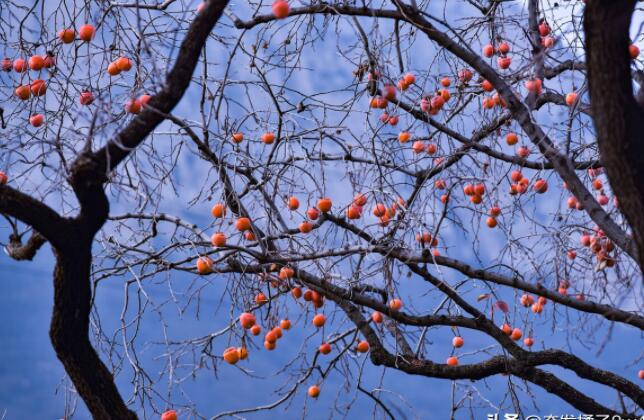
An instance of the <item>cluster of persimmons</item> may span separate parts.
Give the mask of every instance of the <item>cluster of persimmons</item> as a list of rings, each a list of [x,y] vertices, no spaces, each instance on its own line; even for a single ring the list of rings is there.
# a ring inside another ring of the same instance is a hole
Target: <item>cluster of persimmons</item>
[[[48,84],[41,74],[56,66],[54,53],[48,52],[43,55],[33,55],[28,58],[4,58],[0,64],[2,71],[18,73],[21,82],[15,89],[15,96],[24,101],[46,95]],[[396,81],[386,81],[376,69],[368,73],[369,82],[379,87],[369,101],[369,107],[381,113],[379,117],[381,123],[396,127],[401,117],[387,111],[390,104],[397,104],[398,97],[417,83],[414,73],[406,73]],[[429,116],[438,115],[453,96],[450,87],[455,83],[470,87],[475,75],[470,69],[459,70],[455,78],[441,77],[440,86],[433,93],[422,95],[418,107]],[[266,274],[262,275],[272,286],[288,284],[292,298],[310,302],[315,312],[324,306],[324,295],[314,290],[303,290],[291,281],[296,276],[296,267],[287,266],[275,267],[276,277]],[[590,249],[599,261],[610,267],[616,263],[611,254],[616,247],[599,229],[595,229],[594,234],[582,233],[581,245]],[[532,182],[517,169],[510,173],[509,196],[522,195],[531,189],[539,195],[549,190],[547,180],[539,178]],[[306,218],[297,225],[300,234],[309,234],[316,228],[315,222],[323,214],[333,212],[332,198],[323,197],[305,211]],[[482,46],[482,56],[492,60],[496,55],[496,66],[501,70],[507,70],[512,66],[511,47],[507,41],[499,40]],[[68,44],[77,42],[92,43],[96,30],[92,24],[84,24],[77,29],[65,28],[59,31],[57,43]],[[405,200],[400,198],[390,203],[375,202],[370,210],[382,227],[386,227],[398,212],[405,209]],[[440,150],[435,143],[423,141],[408,131],[400,131],[396,137],[403,146],[411,141],[411,151],[416,155],[426,154],[433,156]],[[262,337],[265,350],[274,350],[284,333],[293,327],[290,319],[281,319],[278,324],[266,329]],[[489,110],[507,105],[488,80],[480,80],[477,84],[483,93],[482,108]],[[362,219],[369,200],[366,194],[358,194],[342,209],[348,220]],[[260,336],[263,330],[252,310],[240,314],[237,321],[245,336]],[[481,205],[486,192],[485,183],[465,183],[462,191],[473,205]],[[120,56],[108,64],[105,70],[110,77],[116,77],[132,69],[133,65],[131,58]],[[248,241],[256,241],[256,230],[250,217],[240,216],[234,220],[235,229]],[[597,200],[603,207],[610,202],[600,179],[601,169],[589,169],[593,189],[597,191]],[[225,349],[222,356],[224,361],[232,365],[248,358],[248,350],[244,345]],[[523,294],[519,304],[537,314],[541,314],[548,300],[540,296],[536,301],[530,294]],[[504,135],[507,145],[516,147],[516,156],[526,160],[531,152],[529,146],[519,145],[519,136],[512,131]],[[148,103],[152,96],[145,94],[137,98],[132,97],[125,104],[125,111],[137,115]],[[429,232],[422,232],[415,235],[419,246],[431,248],[433,255],[438,256],[438,239]],[[543,48],[552,48],[556,41],[547,22],[543,21],[538,27]],[[274,0],[271,13],[278,19],[286,18],[292,12],[286,0]],[[209,256],[200,256],[196,263],[197,272],[206,276],[214,270],[214,262]],[[495,203],[486,212],[486,226],[494,229],[503,210]],[[531,77],[522,84],[529,94],[540,95],[543,89],[543,80]],[[516,342],[525,336],[522,330],[505,323],[499,328]],[[217,248],[226,247],[229,239],[225,232],[217,231],[211,237],[211,244]],[[450,200],[449,193],[441,194],[449,187],[444,179],[434,181],[434,188],[441,192],[440,201],[445,204]],[[212,216],[220,220],[228,216],[226,203],[216,203],[211,210]],[[91,105],[96,97],[89,89],[80,93],[78,100],[82,106]],[[291,195],[284,205],[289,211],[296,212],[300,207],[300,199]],[[259,138],[263,144],[271,145],[278,139],[273,131],[265,131]],[[578,107],[578,93],[573,90],[565,95],[565,103],[570,107]],[[29,122],[34,128],[45,124],[45,115],[38,113],[30,115]],[[321,329],[327,320],[324,313],[316,313],[311,320],[313,327]],[[317,350],[320,355],[329,355],[333,349],[333,340],[321,343]],[[390,311],[400,311],[404,305],[400,298],[392,298],[387,304]],[[356,353],[367,353],[370,349],[367,341],[359,340],[353,349]],[[254,298],[255,309],[269,302],[267,296],[260,292]],[[238,145],[246,139],[244,132],[234,132],[229,140]],[[572,195],[566,203],[570,209],[582,210],[583,206]],[[371,315],[371,323],[381,324],[385,318],[381,312],[375,311]],[[460,349],[466,341],[457,334],[452,340],[453,349]],[[177,412],[171,409],[162,414],[162,420],[177,420]],[[311,385],[307,394],[315,399],[320,393],[319,385]],[[563,279],[559,285],[558,293],[568,294],[569,283]],[[452,354],[445,362],[453,367],[459,364],[457,356]],[[534,346],[534,338],[530,334],[522,340],[526,347]],[[629,50],[632,58],[637,58],[640,52],[636,45],[631,45]],[[0,170],[0,185],[8,182],[8,176]],[[572,260],[576,258],[576,251],[571,249],[567,255]],[[205,2],[197,6],[197,14],[203,11]],[[436,157],[433,164],[440,165],[444,158]],[[584,294],[576,294],[577,299],[584,300]],[[638,375],[644,380],[644,369]]]

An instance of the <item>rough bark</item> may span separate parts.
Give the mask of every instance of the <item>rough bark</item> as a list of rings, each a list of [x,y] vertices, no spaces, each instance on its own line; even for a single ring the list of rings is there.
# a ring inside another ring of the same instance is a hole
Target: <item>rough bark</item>
[[[87,406],[94,419],[137,419],[136,414],[127,408],[117,389],[110,371],[101,360],[91,344],[89,337],[89,319],[91,307],[90,273],[91,261],[91,237],[78,238],[79,242],[75,250],[67,250],[63,253],[57,253],[57,262],[54,274],[54,307],[50,329],[50,337],[57,355],[79,394]]]
[[[593,118],[597,134],[600,153],[611,185],[619,201],[620,208],[631,226],[636,245],[639,265],[644,271],[644,111],[634,98],[631,71],[631,60],[628,49],[631,42],[629,38],[629,29],[636,0],[592,0],[586,7],[584,25],[585,32],[589,88]]]

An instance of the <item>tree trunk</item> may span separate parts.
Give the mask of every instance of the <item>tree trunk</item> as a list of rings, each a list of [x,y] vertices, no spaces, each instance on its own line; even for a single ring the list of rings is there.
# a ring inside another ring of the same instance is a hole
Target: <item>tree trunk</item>
[[[63,364],[65,369],[88,408],[94,419],[137,419],[136,415],[126,407],[114,383],[113,377],[92,346],[89,339],[89,323],[91,296],[90,280],[91,254],[91,237],[77,242],[74,247],[63,252],[57,251],[57,262],[54,274],[54,307],[50,330],[50,337],[58,358]]]
[[[611,186],[618,200],[620,209],[630,224],[637,249],[639,267],[644,271],[644,111],[634,98],[631,72],[631,60],[628,49],[630,44],[629,33],[631,20],[636,0],[593,0],[588,2],[585,12],[584,30],[586,37],[586,46],[589,88],[594,125],[596,129],[602,164],[605,166]]]

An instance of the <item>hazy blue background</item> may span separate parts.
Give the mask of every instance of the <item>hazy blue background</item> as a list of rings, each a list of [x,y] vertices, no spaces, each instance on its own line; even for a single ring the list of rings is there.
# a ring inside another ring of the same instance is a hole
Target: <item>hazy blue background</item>
[[[0,305],[4,310],[3,321],[0,325],[0,409],[7,419],[56,419],[62,417],[65,395],[60,385],[65,374],[49,343],[48,328],[52,302],[51,270],[52,261],[48,251],[41,253],[33,263],[13,263],[4,254],[0,259]],[[267,381],[249,379],[235,367],[222,365],[220,369],[223,380],[218,380],[208,371],[185,383],[183,388],[203,413],[214,414],[227,409],[246,407],[270,402],[278,398],[266,391],[277,383],[274,378]],[[402,395],[385,394],[383,398],[392,407],[398,406],[402,409],[398,414],[402,419],[404,413],[416,412],[418,418],[446,418],[449,412],[450,381],[415,377],[391,371],[385,375],[385,388]],[[594,349],[586,350],[576,346],[571,349],[576,355],[589,358],[591,362],[635,380],[636,368],[627,366],[642,350],[640,333],[616,325],[613,338],[600,358],[593,357]],[[253,351],[246,366],[260,372],[277,370],[285,360],[298,351],[302,339],[296,328],[278,343],[280,352]],[[310,401],[306,418],[330,418],[336,416],[330,409],[336,397],[345,402],[350,401],[341,387],[343,375],[337,371],[322,386],[322,393],[318,401]],[[122,286],[118,281],[103,289],[99,295],[99,307],[104,309],[102,319],[109,325],[109,319],[117,321],[122,303]],[[558,399],[533,387],[540,409],[525,412],[572,414],[577,412]],[[491,401],[497,403],[506,395],[507,378],[497,376],[486,381],[480,381],[475,384]],[[203,330],[203,323],[218,323],[216,314],[204,316],[200,322],[177,319],[173,337],[197,335]],[[247,417],[262,418],[277,415],[287,418],[301,418],[303,402],[304,387],[285,413],[279,409],[274,413],[264,412]],[[372,403],[361,395],[353,405],[350,417],[362,418],[372,411]],[[606,404],[615,401],[616,396],[596,385],[585,386],[585,390]],[[436,333],[437,339],[429,352],[443,355],[449,353],[449,336]],[[363,386],[370,390],[376,387],[381,370],[368,364]],[[159,332],[158,324],[149,318],[143,325],[143,331],[151,337]],[[127,374],[119,377],[123,395],[127,396],[131,388],[127,382]],[[467,346],[477,346],[477,336],[467,331]],[[84,419],[89,417],[80,401],[76,418]],[[148,359],[142,351],[146,367],[160,367],[159,363]],[[478,418],[485,418],[485,414],[494,410],[483,408],[476,411]],[[549,344],[567,345],[560,339],[548,337]],[[181,401],[183,397],[176,392],[172,401]],[[466,411],[460,411],[457,418],[466,418]],[[598,342],[604,335],[604,331],[597,331]],[[219,296],[211,296],[211,301],[217,300]],[[574,383],[582,382],[576,377]]]
[[[4,310],[0,333],[0,419],[57,419],[63,416],[66,401],[75,397],[67,391],[69,384],[49,342],[48,329],[52,303],[52,280],[53,260],[47,244],[33,262],[16,263],[0,253],[0,305]],[[251,379],[237,367],[221,364],[217,366],[217,375],[210,369],[201,370],[197,376],[172,387],[169,399],[177,405],[193,402],[202,414],[211,415],[227,410],[266,404],[280,398],[272,391],[279,385],[292,383],[292,378],[282,374],[271,375],[300,352],[305,336],[313,332],[302,328],[310,319],[299,319],[294,312],[291,317],[295,325],[278,344],[279,352],[252,349],[249,360],[238,365],[269,379]],[[642,356],[642,335],[634,329],[615,324],[607,341],[607,328],[594,317],[582,322],[558,306],[553,318],[551,304],[535,322],[537,348],[559,347],[585,358],[590,363],[623,375],[635,381],[638,368],[633,362]],[[399,418],[442,419],[449,415],[452,382],[411,376],[390,370],[383,376],[382,369],[373,367],[366,356],[356,358],[357,365],[367,360],[362,380],[365,389],[372,390],[382,387],[381,397]],[[229,322],[229,296],[225,289],[225,281],[212,276],[208,287],[201,297],[199,319],[195,319],[194,305],[181,314],[177,305],[161,305],[169,298],[167,279],[146,283],[146,290],[166,321],[169,338],[176,340],[204,335],[220,329]],[[306,388],[318,379],[315,375],[299,389],[293,401],[275,410],[246,416],[250,418],[335,418],[340,415],[332,410],[334,404],[351,406],[348,417],[361,419],[371,415],[373,402],[360,393],[356,398],[355,385],[345,390],[346,373],[339,370],[334,372],[322,383],[322,392],[317,402],[305,398]],[[163,370],[162,347],[145,344],[164,340],[154,305],[143,317],[138,352],[141,363],[152,376]],[[114,278],[100,284],[96,302],[104,330],[110,335],[118,328],[123,304],[123,279]],[[498,376],[474,383],[478,392],[496,406],[503,405],[501,412],[513,412],[507,393],[509,380],[522,389],[523,384],[515,378]],[[345,67],[315,74],[302,72],[301,80],[304,91],[322,91],[330,81],[343,85],[353,70],[345,62]],[[209,203],[201,203],[192,209],[186,209],[184,201],[169,198],[163,209],[204,227],[213,222],[208,217]],[[526,409],[525,413],[578,414],[576,410],[536,387],[530,387],[539,408]],[[430,332],[427,358],[441,362],[450,354],[452,332],[446,328]],[[570,378],[583,390],[606,405],[613,405],[617,398],[612,390],[586,383],[568,373],[553,369],[563,378]],[[481,360],[482,355],[468,355],[468,351],[491,345],[490,341],[476,332],[463,332],[467,345],[458,353],[462,363]],[[318,50],[302,57],[306,67],[315,68],[337,59],[336,51],[323,44]],[[533,211],[541,220],[551,216],[559,204],[559,192],[554,187]],[[490,234],[480,254],[492,260],[505,239],[499,230]],[[195,166],[182,165],[177,169],[176,182],[185,187],[195,178]],[[421,282],[404,283],[405,293],[421,301],[428,288]],[[122,395],[128,399],[132,390],[130,370],[126,369],[117,377]],[[197,276],[173,272],[170,282],[180,291]],[[348,197],[345,183],[330,184],[328,189],[346,201]],[[477,419],[496,411],[490,405],[471,408]],[[218,355],[229,345],[224,335],[216,341],[213,352]],[[185,99],[177,111],[178,115],[191,115],[190,100]],[[306,353],[310,358],[320,338],[316,337],[307,341]],[[90,417],[79,399],[75,418],[86,419]],[[444,239],[456,248],[461,242],[446,229]],[[524,408],[532,405],[525,393],[518,390]],[[590,338],[584,347],[576,343],[575,335]],[[457,255],[478,266],[472,255]],[[509,301],[516,299],[508,290],[501,295]],[[468,410],[460,410],[456,418],[469,417]],[[513,320],[521,323],[522,313],[512,313]],[[166,392],[162,381],[154,388],[161,393]],[[160,398],[154,405],[160,409],[167,408]],[[9,233],[0,228],[0,238],[5,241]],[[328,316],[334,310],[330,303],[325,309]],[[149,418],[156,417],[151,412],[139,413]],[[466,254],[471,251],[468,244],[460,253]],[[414,65],[422,69],[422,57]],[[459,381],[460,386],[469,386],[469,381]],[[355,33],[347,31],[343,36],[353,37]],[[431,306],[416,305],[425,311]],[[353,385],[357,379],[353,377],[347,380]]]

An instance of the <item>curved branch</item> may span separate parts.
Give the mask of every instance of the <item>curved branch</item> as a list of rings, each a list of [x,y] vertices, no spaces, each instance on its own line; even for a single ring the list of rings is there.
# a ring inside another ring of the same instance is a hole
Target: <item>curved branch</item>
[[[44,237],[36,231],[34,231],[28,240],[26,244],[23,245],[21,235],[14,234],[10,235],[10,241],[5,250],[11,258],[17,261],[32,260],[35,256],[37,252],[47,241]]]
[[[63,246],[66,238],[66,233],[69,226],[69,220],[62,217],[51,208],[42,202],[7,185],[0,185],[0,213],[15,218],[32,227],[48,240],[55,246]]]

